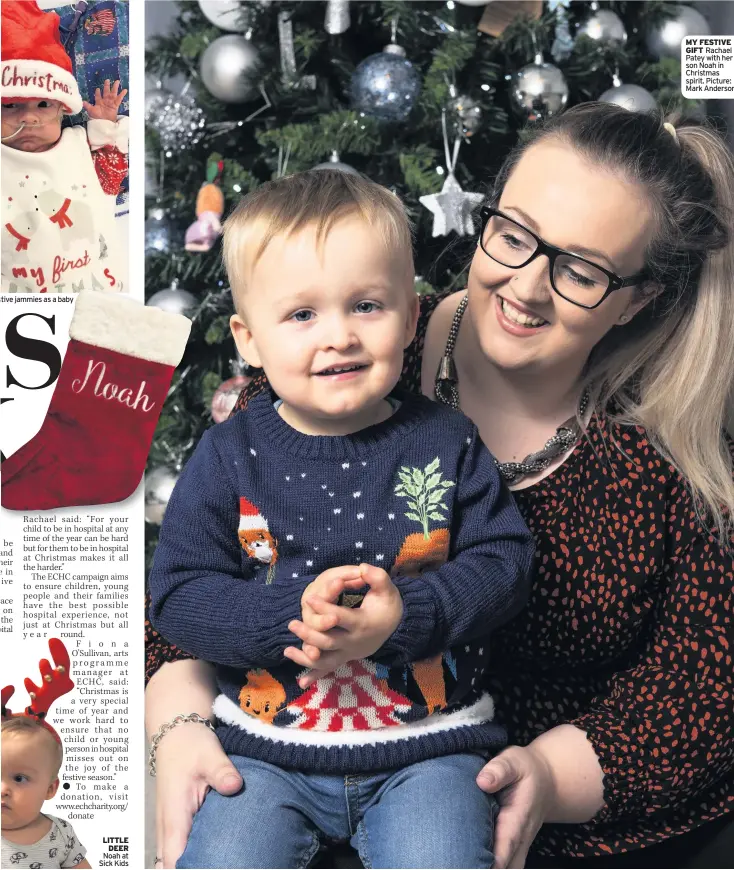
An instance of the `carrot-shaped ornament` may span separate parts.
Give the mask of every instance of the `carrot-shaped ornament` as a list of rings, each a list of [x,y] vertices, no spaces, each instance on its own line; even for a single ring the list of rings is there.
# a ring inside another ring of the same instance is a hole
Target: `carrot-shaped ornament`
[[[222,230],[221,218],[225,209],[224,197],[220,186],[221,178],[224,168],[223,160],[210,160],[207,169],[207,181],[203,184],[198,193],[196,203],[196,210],[197,220],[187,229],[185,237],[185,247],[186,251],[205,252],[211,249]]]
[[[61,639],[51,638],[48,643],[54,666],[53,668],[47,659],[42,659],[39,664],[41,678],[40,686],[36,686],[30,678],[25,678],[24,684],[32,702],[22,713],[12,713],[7,705],[14,692],[14,685],[6,686],[1,690],[2,712],[2,720],[18,716],[26,716],[34,718],[47,728],[57,742],[61,743],[60,737],[46,719],[50,706],[60,697],[74,689],[74,684],[69,676],[70,666],[70,655]]]

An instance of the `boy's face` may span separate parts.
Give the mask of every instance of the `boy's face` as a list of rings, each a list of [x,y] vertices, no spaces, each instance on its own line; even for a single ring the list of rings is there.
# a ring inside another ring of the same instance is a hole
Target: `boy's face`
[[[53,737],[40,732],[14,733],[4,732],[2,739],[2,769],[1,773],[2,787],[2,830],[15,830],[31,824],[38,816],[44,802],[54,796],[59,784],[56,769],[56,755],[52,743]]]
[[[29,152],[42,152],[48,150],[57,143],[61,135],[61,121],[64,107],[59,101],[47,99],[12,102],[3,102],[0,108],[2,143],[14,149]]]
[[[336,434],[352,432],[372,423],[377,408],[399,380],[404,352],[415,333],[419,301],[413,290],[413,275],[406,258],[388,250],[379,232],[357,217],[348,217],[336,222],[318,247],[315,226],[309,226],[293,235],[273,238],[251,272],[240,304],[242,316],[235,314],[230,322],[238,349],[249,364],[263,367],[275,392],[282,398],[296,427],[312,434]]]

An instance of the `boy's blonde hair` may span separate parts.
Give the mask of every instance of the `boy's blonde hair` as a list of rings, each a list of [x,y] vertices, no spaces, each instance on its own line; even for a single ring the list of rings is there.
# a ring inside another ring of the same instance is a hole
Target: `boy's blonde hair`
[[[312,224],[316,226],[317,244],[321,245],[334,225],[345,217],[356,215],[381,233],[387,249],[405,256],[407,269],[413,274],[412,228],[403,206],[397,196],[384,187],[361,176],[337,170],[310,170],[267,182],[243,198],[225,222],[223,230],[223,255],[236,309],[238,298],[246,287],[246,278],[273,239],[282,234],[291,235]]]
[[[33,716],[17,715],[3,720],[1,728],[3,741],[12,736],[32,736],[39,734],[47,741],[48,745],[53,751],[52,780],[57,778],[63,759],[63,750],[61,745],[53,736],[46,727]]]

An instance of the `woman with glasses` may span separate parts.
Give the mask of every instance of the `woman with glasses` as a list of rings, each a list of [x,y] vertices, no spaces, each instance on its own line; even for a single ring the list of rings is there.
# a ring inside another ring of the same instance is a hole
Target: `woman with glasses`
[[[529,606],[491,638],[494,671],[487,681],[513,745],[487,763],[477,785],[500,796],[496,849],[498,867],[725,866],[734,852],[734,486],[731,444],[723,434],[724,409],[734,381],[734,242],[731,235],[734,200],[734,163],[721,138],[703,127],[672,124],[606,104],[583,104],[553,119],[509,155],[485,209],[465,292],[423,299],[418,336],[406,355],[403,385],[461,409],[477,424],[536,539],[536,573]],[[189,660],[149,629],[147,721],[151,734],[163,726],[165,736],[157,747],[159,857],[170,867],[183,846],[192,814],[209,785],[229,794],[241,784],[204,722],[168,729],[167,722],[179,712],[209,715],[213,689],[207,664]],[[266,384],[257,377],[239,400],[238,411]]]

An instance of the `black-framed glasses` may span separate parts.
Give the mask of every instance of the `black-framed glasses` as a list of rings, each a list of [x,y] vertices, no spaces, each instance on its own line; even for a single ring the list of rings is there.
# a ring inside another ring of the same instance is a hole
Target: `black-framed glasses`
[[[524,267],[537,257],[543,255],[548,257],[551,286],[557,294],[571,303],[586,309],[595,309],[613,292],[623,287],[638,284],[649,276],[644,270],[632,276],[622,277],[593,262],[547,243],[534,233],[516,221],[494,208],[485,207],[481,209],[482,227],[479,242],[481,249],[492,259],[504,266],[515,269]]]

